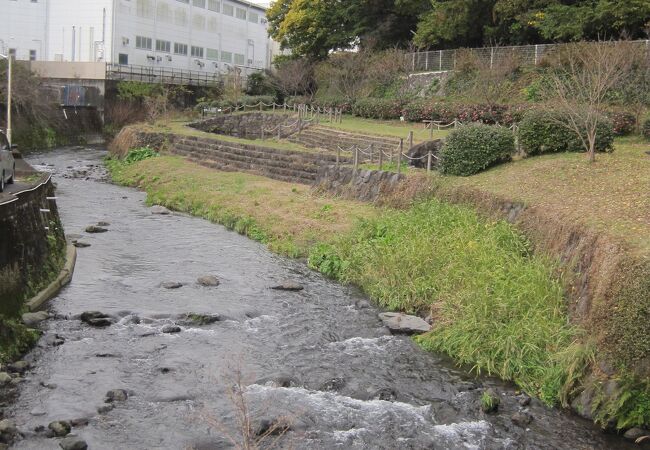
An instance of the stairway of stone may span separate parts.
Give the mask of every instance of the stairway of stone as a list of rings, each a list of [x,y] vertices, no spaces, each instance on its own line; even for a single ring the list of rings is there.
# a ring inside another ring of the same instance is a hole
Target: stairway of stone
[[[200,165],[218,170],[246,172],[264,176],[281,181],[308,184],[312,184],[316,179],[319,167],[334,164],[336,160],[336,155],[329,152],[304,152],[271,148],[262,145],[235,143],[221,140],[195,137],[182,137],[178,136],[171,146],[170,151]]]
[[[380,149],[386,153],[396,152],[399,144],[399,138],[394,138],[354,133],[318,125],[313,125],[303,130],[299,133],[295,133],[288,137],[289,141],[311,148],[318,148],[336,152],[338,146],[346,150],[353,146],[357,146],[365,150],[371,143],[376,150]],[[405,149],[407,145],[405,141]]]

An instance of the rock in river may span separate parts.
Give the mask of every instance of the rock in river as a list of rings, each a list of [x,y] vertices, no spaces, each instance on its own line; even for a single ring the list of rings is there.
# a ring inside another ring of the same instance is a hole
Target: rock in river
[[[89,225],[91,226],[86,227],[85,231],[88,233],[94,234],[99,233],[103,233],[108,231],[107,229],[99,226],[93,225]]]
[[[512,422],[516,425],[520,427],[524,428],[531,423],[533,419],[532,415],[526,412],[515,412],[511,417]]]
[[[203,286],[208,287],[214,287],[219,286],[220,282],[220,281],[216,276],[210,275],[205,275],[207,276],[202,276],[197,279],[197,283]]]
[[[122,389],[114,389],[107,392],[105,402],[107,403],[118,402],[122,402],[127,400],[128,398],[128,393],[126,390]]]
[[[71,430],[71,426],[69,422],[65,421],[53,421],[47,426],[53,432],[55,436],[59,437],[63,437],[69,434]]]
[[[291,291],[300,291],[304,289],[305,288],[301,285],[293,281],[287,280],[288,281],[284,281],[278,285],[272,287],[270,288],[274,290]]]
[[[111,325],[114,323],[114,319],[110,316],[104,313],[97,311],[86,311],[80,315],[80,320],[85,323],[91,326],[96,327],[106,327]]]
[[[75,247],[80,248],[86,248],[92,246],[89,243],[81,241],[74,241],[73,244]]]
[[[45,311],[37,311],[39,312],[24,313],[22,316],[22,320],[25,325],[29,327],[33,327],[45,320],[49,319],[49,313]]]
[[[630,429],[625,432],[624,437],[626,439],[631,441],[635,441],[640,438],[647,435],[650,435],[650,431],[635,427]]]
[[[10,364],[7,366],[10,372],[17,373],[23,373],[30,368],[30,364],[25,361],[21,360]]]
[[[5,372],[0,372],[0,385],[4,385],[8,384],[12,381],[12,377],[7,373]]]
[[[168,215],[172,212],[171,211],[165,207],[160,205],[154,205],[151,209],[151,213],[157,215]]]
[[[175,333],[179,333],[181,332],[181,328],[176,325],[168,324],[162,327],[162,333],[171,334]]]
[[[64,450],[86,450],[88,447],[87,443],[79,437],[75,436],[69,436],[59,442],[59,446]]]
[[[379,314],[379,318],[383,321],[384,325],[393,333],[406,334],[418,334],[427,332],[431,330],[431,325],[419,317],[398,313],[388,312]]]
[[[178,289],[182,287],[183,285],[182,283],[178,282],[164,282],[160,285],[164,288],[167,289]]]

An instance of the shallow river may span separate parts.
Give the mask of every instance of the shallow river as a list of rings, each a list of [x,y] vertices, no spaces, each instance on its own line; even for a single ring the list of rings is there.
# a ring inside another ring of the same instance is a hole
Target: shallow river
[[[299,262],[275,256],[259,244],[203,220],[180,215],[152,215],[141,192],[105,183],[91,165],[101,165],[102,150],[70,148],[30,157],[31,162],[54,173],[58,189],[58,205],[67,234],[82,233],[86,226],[101,221],[110,222],[107,233],[83,236],[91,247],[80,249],[73,281],[48,306],[57,317],[42,324],[45,334],[38,347],[26,357],[35,364],[22,385],[16,404],[7,412],[23,431],[57,420],[88,418],[89,424],[72,429],[94,449],[221,449],[243,445],[237,418],[243,413],[251,419],[253,431],[281,419],[290,424],[289,430],[262,440],[262,448],[327,449],[480,449],[505,448],[582,449],[629,448],[620,438],[604,435],[588,422],[560,410],[549,410],[533,400],[529,407],[521,407],[513,387],[487,378],[476,379],[444,357],[420,350],[407,336],[391,336],[357,290],[328,281]],[[221,320],[205,326],[184,323],[179,334],[163,334],[161,328],[187,313],[218,314]],[[499,413],[486,415],[479,411],[478,399],[483,388],[491,386],[504,395]],[[74,317],[91,309],[117,316],[117,323],[105,329],[91,328]],[[58,448],[58,441],[33,432],[16,444],[16,448],[43,449]],[[127,389],[130,397],[110,411],[98,414],[108,390]],[[305,286],[302,292],[273,291],[269,288],[289,278]],[[525,408],[535,419],[525,428],[512,424],[511,415]],[[198,286],[196,278],[210,273],[219,277],[222,285],[210,288]],[[185,283],[181,289],[166,290],[160,284],[169,281]],[[54,333],[65,339],[63,345],[50,346]],[[88,169],[88,177],[77,172]]]

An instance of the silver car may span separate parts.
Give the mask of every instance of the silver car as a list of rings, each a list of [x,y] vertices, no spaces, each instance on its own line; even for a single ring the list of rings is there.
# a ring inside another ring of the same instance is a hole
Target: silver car
[[[15,161],[12,153],[12,149],[5,135],[0,131],[0,192],[3,192],[6,184],[13,184],[15,176]]]

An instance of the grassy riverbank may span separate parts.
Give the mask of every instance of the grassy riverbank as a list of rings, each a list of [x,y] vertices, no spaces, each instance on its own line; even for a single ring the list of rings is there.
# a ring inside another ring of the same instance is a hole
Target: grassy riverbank
[[[311,266],[334,278],[357,284],[382,306],[408,312],[431,313],[435,322],[434,332],[417,339],[423,347],[448,353],[461,362],[473,365],[477,372],[491,373],[516,382],[532,394],[551,404],[565,401],[590,358],[589,348],[574,343],[581,333],[568,324],[561,282],[553,277],[555,265],[531,254],[527,241],[508,224],[483,220],[470,208],[429,200],[402,211],[376,208],[361,203],[314,196],[308,187],[279,182],[249,174],[216,172],[176,157],[163,156],[129,164],[109,160],[108,166],[116,182],[145,189],[149,203],[157,203],[220,223],[267,244],[273,250],[294,256],[308,256]]]

